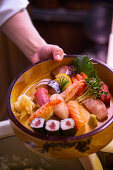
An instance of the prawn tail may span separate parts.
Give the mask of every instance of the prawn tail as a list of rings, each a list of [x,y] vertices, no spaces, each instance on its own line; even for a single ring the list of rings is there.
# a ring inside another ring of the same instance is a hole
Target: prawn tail
[[[68,96],[65,97],[67,98],[64,99],[66,103],[67,102],[73,97],[76,95],[80,88],[84,86],[84,83],[80,83],[82,84],[79,84],[76,88],[72,89],[70,93],[69,92]]]
[[[44,120],[48,120],[53,114],[53,110],[54,106],[61,103],[63,101],[59,99],[54,99],[56,100],[51,101],[44,105],[39,108],[36,112],[32,113],[32,114],[29,118],[28,120],[30,124],[32,120],[36,117],[40,117],[46,119]]]
[[[77,88],[77,86],[81,86],[79,85],[85,81],[84,79],[79,81],[74,83],[73,83],[68,87],[67,88],[64,92],[61,93],[61,95],[63,98],[64,100],[74,88]]]

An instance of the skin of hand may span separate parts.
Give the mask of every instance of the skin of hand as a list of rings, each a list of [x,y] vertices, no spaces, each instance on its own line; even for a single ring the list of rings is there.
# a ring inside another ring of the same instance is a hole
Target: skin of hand
[[[59,62],[60,61],[62,60],[64,56],[64,52],[63,51],[59,46],[55,45],[47,44],[46,42],[40,35],[34,26],[26,9],[20,11],[14,15],[2,25],[1,30],[16,44],[29,60],[33,63],[35,63],[41,60],[43,60],[49,58],[54,58],[54,60]]]

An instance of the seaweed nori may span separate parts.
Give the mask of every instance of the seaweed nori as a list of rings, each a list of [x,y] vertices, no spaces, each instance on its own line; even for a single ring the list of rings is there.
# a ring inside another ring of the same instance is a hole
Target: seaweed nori
[[[61,120],[61,132],[63,137],[66,137],[75,136],[75,135],[77,131],[74,120],[71,118],[66,118],[68,119]]]
[[[45,119],[43,118],[36,117],[38,118],[33,119],[30,125],[33,130],[38,133],[44,135],[46,134],[45,125]]]
[[[46,121],[45,128],[48,136],[59,136],[60,134],[60,122],[57,120],[51,120],[53,119]]]

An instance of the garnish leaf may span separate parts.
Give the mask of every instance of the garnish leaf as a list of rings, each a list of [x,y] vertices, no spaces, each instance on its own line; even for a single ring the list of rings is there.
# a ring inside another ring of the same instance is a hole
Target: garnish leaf
[[[87,88],[85,92],[80,96],[78,98],[79,102],[81,102],[89,97],[91,97],[95,98],[95,99],[100,97],[101,94],[103,94],[107,95],[108,93],[109,92],[104,92],[101,90],[100,90],[102,85],[103,84],[99,82],[102,81],[98,78],[96,70],[94,69],[92,60],[86,55],[81,55],[83,56],[78,56],[78,57],[74,59],[73,64],[75,67],[78,73],[84,72],[88,77],[89,78],[85,79],[86,85],[87,83]]]
[[[94,78],[91,78],[85,79],[86,85],[87,83],[87,88],[85,92],[80,96],[78,97],[78,101],[81,102],[89,97],[92,97],[96,99],[97,97],[98,99],[100,95],[100,91],[99,93],[101,86],[101,84],[99,84],[100,80],[96,78],[92,77]]]
[[[86,55],[81,55],[83,56],[78,56],[78,57],[74,59],[73,63],[75,67],[78,72],[79,73],[84,72],[89,78],[94,77],[98,76],[97,75],[97,74],[94,68],[93,69],[93,64],[90,58]]]

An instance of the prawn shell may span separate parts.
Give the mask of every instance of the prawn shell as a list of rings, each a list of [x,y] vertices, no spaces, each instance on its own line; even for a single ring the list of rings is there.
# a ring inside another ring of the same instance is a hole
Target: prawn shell
[[[30,116],[28,120],[29,122],[29,123],[36,117],[40,117],[45,119],[46,120],[51,119],[49,118],[53,116],[53,109],[55,105],[60,103],[63,102],[59,99],[56,99],[56,100],[51,101],[48,103],[42,106],[35,112]]]
[[[61,96],[63,97],[64,101],[65,99],[74,88],[78,88],[76,87],[78,86],[84,82],[84,80],[80,80],[80,81],[73,83],[68,87],[67,86],[66,90],[61,93]]]

